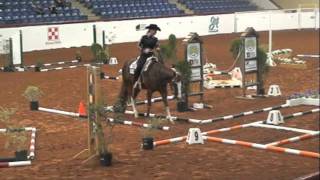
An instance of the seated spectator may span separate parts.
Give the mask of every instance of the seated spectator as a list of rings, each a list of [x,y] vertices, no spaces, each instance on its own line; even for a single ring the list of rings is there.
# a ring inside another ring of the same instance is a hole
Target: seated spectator
[[[35,5],[33,2],[31,5],[34,11],[39,15],[43,15],[44,13],[44,9],[39,5]]]
[[[57,10],[55,6],[51,6],[48,8],[51,14],[58,14]]]
[[[64,0],[65,2],[65,4],[67,7],[71,7],[71,0]]]
[[[64,8],[66,5],[64,0],[54,0],[56,7],[60,7]]]

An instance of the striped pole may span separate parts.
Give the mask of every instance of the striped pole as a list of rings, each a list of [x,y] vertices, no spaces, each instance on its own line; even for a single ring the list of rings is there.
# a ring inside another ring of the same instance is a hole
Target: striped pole
[[[78,60],[73,60],[71,61],[63,61],[51,63],[46,63],[42,65],[46,67],[51,66],[57,65],[72,64],[81,62]],[[26,68],[34,68],[38,65],[28,65],[30,66],[26,66]]]
[[[32,128],[31,132],[32,131],[29,150],[30,151],[29,154],[28,159],[33,160],[35,157],[35,144],[36,132],[36,128]]]
[[[203,136],[214,134],[216,133],[229,131],[244,128],[254,126],[257,124],[261,124],[265,122],[266,121],[257,121],[255,122],[246,124],[238,125],[230,127],[218,129],[213,130],[205,132],[202,133]],[[168,145],[166,144],[177,143],[186,140],[187,136],[183,136],[175,138],[156,141],[154,143],[154,147],[162,145]],[[309,114],[319,112],[319,109],[314,109],[309,111],[296,113],[282,117],[285,119],[293,118],[295,117]]]
[[[190,119],[177,117],[175,116],[171,116],[171,118],[175,121],[183,121],[193,123],[199,123],[202,121],[200,120],[194,119],[188,118]],[[164,115],[159,115],[150,113],[149,116],[149,117],[158,118],[168,118]],[[134,115],[134,111],[127,111],[129,110],[125,111],[125,114]],[[147,117],[147,113],[138,113],[139,116],[143,117]]]
[[[31,161],[18,161],[16,162],[0,162],[0,168],[12,167],[23,166],[31,165]]]
[[[318,153],[307,151],[298,150],[294,149],[278,147],[274,146],[260,144],[248,142],[246,141],[240,141],[228,139],[213,137],[204,136],[203,139],[212,142],[217,142],[227,144],[245,146],[243,147],[248,147],[252,148],[261,149],[267,150],[280,153],[285,153],[290,154],[307,157],[314,158],[320,158],[320,154]]]
[[[310,134],[306,134],[290,138],[279,141],[273,142],[274,143],[265,144],[268,146],[277,146],[286,144],[295,142],[308,139],[318,136],[319,136],[320,132],[320,131],[317,131],[317,132]]]
[[[230,131],[243,128],[250,127],[252,124],[257,123],[261,123],[264,121],[259,121],[255,122],[246,124],[238,125],[230,127],[218,129],[213,130],[205,132],[202,132],[201,135],[204,136],[213,134],[223,132]],[[181,142],[187,139],[187,136],[182,136],[180,137],[179,137],[168,139],[157,141],[154,142],[154,147],[164,145],[175,143]]]
[[[162,101],[162,97],[155,97],[157,98],[152,98],[151,101],[151,103],[160,102]],[[146,104],[149,102],[146,100],[142,101],[137,101],[135,104],[137,105]],[[175,98],[175,96],[171,95],[172,96],[167,96],[167,100],[174,100]]]
[[[119,80],[121,76],[122,75],[114,76],[115,77],[111,76],[105,75],[105,73],[103,72],[101,72],[100,77],[102,79],[116,80]]]
[[[45,72],[59,70],[67,69],[71,69],[79,67],[87,67],[91,65],[89,64],[83,64],[81,65],[67,66],[63,67],[51,68],[45,69],[41,69],[40,72]]]
[[[309,111],[304,112],[300,112],[294,113],[290,115],[286,116],[283,117],[284,120],[296,117],[305,115],[315,113],[320,111],[320,109],[318,108],[314,109],[313,109]]]
[[[288,104],[284,104],[282,105],[271,107],[265,108],[252,111],[243,112],[238,114],[223,116],[211,119],[203,120],[196,119],[190,118],[185,118],[173,116],[172,115],[172,119],[176,121],[181,121],[198,124],[205,124],[212,123],[218,121],[231,119],[235,119],[241,117],[259,113],[263,112],[267,112],[273,110],[290,107],[289,106]],[[167,117],[163,115],[159,115],[150,113],[149,116],[152,117],[162,118],[166,118]],[[147,115],[147,113],[139,113],[139,116],[146,117]],[[135,113],[132,111],[125,111],[126,114],[130,114],[132,115]],[[107,107],[107,109],[109,109],[113,107],[111,107]]]
[[[256,124],[252,124],[251,127],[267,128],[270,129],[282,130],[295,132],[299,133],[308,134],[312,134],[316,132],[316,131],[301,129],[289,127],[278,126],[266,124],[258,123],[254,123]]]
[[[131,126],[135,126],[145,128],[150,128],[162,130],[167,131],[171,128],[167,126],[154,126],[150,124],[136,122],[123,120],[116,119],[116,120],[112,118],[107,118],[107,121],[114,123],[117,123]]]
[[[219,84],[221,85],[208,85],[207,84],[208,88],[213,89],[222,89],[225,88],[223,89],[232,88],[240,88],[243,86],[239,85],[225,84],[226,85]]]
[[[302,57],[313,58],[320,58],[320,55],[308,55],[298,54],[297,57],[301,57],[304,58]]]
[[[230,119],[233,119],[245,116],[259,113],[263,112],[267,112],[273,110],[282,109],[280,108],[285,108],[289,107],[289,104],[282,104],[282,105],[271,107],[269,107],[261,109],[250,111],[244,112],[237,114],[225,116],[223,116],[211,119],[206,120],[202,120],[201,123],[202,124],[212,123],[218,121]]]
[[[104,75],[102,78],[103,79],[115,80],[119,80],[121,78],[118,76],[114,76],[116,77]]]

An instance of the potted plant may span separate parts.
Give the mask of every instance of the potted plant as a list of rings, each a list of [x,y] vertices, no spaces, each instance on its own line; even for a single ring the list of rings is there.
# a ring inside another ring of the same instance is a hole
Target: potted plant
[[[82,61],[82,57],[81,52],[80,50],[77,50],[75,54],[75,59],[79,61],[80,63]]]
[[[24,161],[28,159],[27,155],[29,151],[25,149],[25,143],[27,140],[27,135],[24,129],[15,127],[10,120],[10,118],[16,111],[15,109],[11,108],[11,109],[0,107],[0,122],[1,122],[6,125],[5,126],[7,130],[6,132],[5,132],[8,138],[5,144],[4,148],[7,149],[15,149],[15,158],[5,158],[7,159],[13,161],[11,160],[18,161]]]
[[[110,49],[108,45],[106,45],[104,49],[104,51],[106,58],[104,62],[104,64],[109,64],[109,60],[111,56],[110,55]]]
[[[111,150],[111,146],[113,142],[113,132],[114,124],[113,124],[108,121],[107,122],[106,131],[107,137],[104,136],[104,132],[102,126],[98,124],[96,124],[97,126],[97,136],[103,136],[99,138],[103,138],[105,143],[102,144],[104,151],[100,152],[100,158],[99,156],[100,164],[103,166],[111,166],[112,164],[112,160],[113,156]],[[94,106],[89,107],[90,114],[93,115],[97,114],[101,117],[105,119],[107,118],[107,113],[104,107],[104,103],[102,102],[101,102]],[[91,118],[95,118],[97,117],[93,117]]]
[[[177,104],[177,108],[179,112],[184,112],[189,110],[188,103],[188,95],[190,87],[191,72],[191,68],[189,63],[185,61],[178,61],[180,62],[176,63],[175,67],[178,72],[180,72],[182,80],[181,78],[182,85],[181,90],[181,92],[182,96],[180,100]]]
[[[28,151],[29,150],[25,149],[25,143],[27,140],[27,133],[23,129],[15,128],[7,128],[9,129],[7,132],[8,137],[8,141],[6,142],[5,147],[6,149],[13,148],[11,149],[16,149],[15,152],[15,157],[16,161],[26,161],[28,158]]]
[[[43,67],[43,62],[40,60],[38,60],[35,66],[35,72],[40,72],[42,67]]]
[[[142,149],[147,150],[152,150],[154,147],[153,142],[154,144],[154,137],[153,139],[155,129],[164,121],[163,118],[158,117],[154,117],[149,120],[149,125],[150,123],[151,127],[144,128],[142,131],[143,135],[142,142]]]
[[[171,63],[176,63],[177,59],[176,52],[177,51],[176,48],[176,39],[175,35],[171,34],[170,36],[169,34],[169,39],[167,44],[164,44],[160,46],[160,53],[163,57],[165,59],[169,61],[171,61]]]
[[[25,98],[29,100],[30,104],[30,108],[33,112],[34,111],[38,110],[39,105],[39,101],[40,97],[44,94],[43,93],[38,87],[34,86],[28,86],[24,92],[23,95]]]
[[[103,49],[101,45],[97,43],[93,43],[91,46],[91,50],[94,57],[94,61],[97,62],[103,63],[106,59],[106,54]]]
[[[96,61],[98,63],[106,64],[107,60],[107,56],[104,50],[102,49],[100,52],[99,50]]]

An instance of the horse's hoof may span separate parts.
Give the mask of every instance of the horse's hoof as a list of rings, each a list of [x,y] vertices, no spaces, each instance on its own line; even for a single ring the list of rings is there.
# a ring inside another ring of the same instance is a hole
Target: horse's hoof
[[[138,113],[135,113],[134,117],[136,118],[140,118],[139,117]]]
[[[175,122],[172,117],[167,117],[167,121],[168,120],[172,123],[170,124],[175,124]]]

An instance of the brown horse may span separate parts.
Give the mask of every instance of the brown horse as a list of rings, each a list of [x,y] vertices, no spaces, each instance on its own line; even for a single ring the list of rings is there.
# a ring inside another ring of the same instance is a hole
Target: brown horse
[[[161,94],[162,100],[164,104],[167,116],[170,121],[172,121],[167,99],[167,85],[169,84],[172,90],[175,87],[175,97],[180,99],[181,95],[181,79],[180,74],[173,69],[167,67],[160,61],[158,61],[156,57],[152,57],[146,62],[145,66],[149,66],[147,69],[143,68],[140,76],[141,80],[141,86],[137,86],[135,80],[134,75],[130,71],[130,66],[135,60],[128,61],[123,65],[122,72],[122,85],[121,90],[119,96],[119,101],[122,108],[121,112],[123,113],[125,111],[127,102],[129,97],[131,102],[136,119],[138,116],[138,114],[135,103],[135,100],[139,93],[141,89],[147,89],[147,97],[148,105],[147,114],[149,117],[151,106],[151,102],[152,94],[157,91]],[[177,86],[173,86],[176,82]]]

